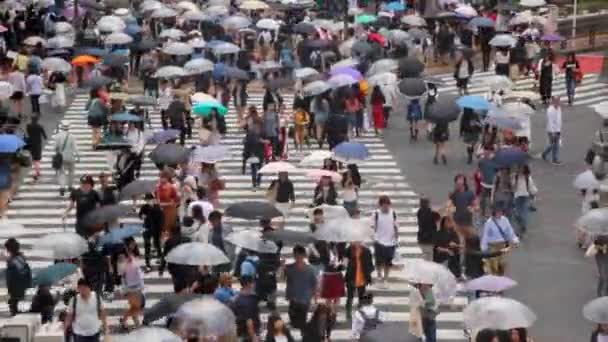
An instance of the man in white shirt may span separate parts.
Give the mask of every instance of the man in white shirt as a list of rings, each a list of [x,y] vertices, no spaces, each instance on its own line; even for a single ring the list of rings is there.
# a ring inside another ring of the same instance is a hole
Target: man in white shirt
[[[547,109],[547,120],[546,129],[548,136],[548,145],[541,155],[543,160],[547,160],[547,155],[552,152],[552,163],[555,165],[560,165],[559,154],[561,134],[562,124],[562,114],[559,96],[553,96],[551,105]]]
[[[380,209],[374,211],[372,219],[375,233],[375,238],[374,251],[376,262],[376,266],[378,273],[378,277],[382,279],[378,287],[385,288],[398,242],[398,226],[395,212],[391,207],[391,202],[388,196],[382,195],[379,199],[379,205]]]
[[[42,77],[37,73],[30,73],[26,79],[26,83],[27,93],[30,98],[32,110],[32,113],[39,115],[41,114],[39,100],[44,86]]]
[[[196,206],[200,206],[203,212],[205,219],[208,220],[209,214],[214,210],[214,206],[207,200],[207,195],[204,187],[199,187],[196,192],[198,200],[191,202],[188,206],[188,215],[191,216],[194,214],[192,209]]]
[[[92,291],[89,284],[85,279],[81,278],[78,282],[78,294],[72,300],[68,308],[68,314],[65,322],[66,336],[69,336],[67,331],[71,329],[74,342],[99,342],[101,333],[107,334],[107,323],[105,310],[103,304],[99,295]]]

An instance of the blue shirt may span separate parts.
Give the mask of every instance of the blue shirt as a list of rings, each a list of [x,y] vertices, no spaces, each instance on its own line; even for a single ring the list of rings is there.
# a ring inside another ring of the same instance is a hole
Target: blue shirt
[[[242,276],[246,275],[250,276],[255,279],[256,275],[256,269],[257,261],[252,257],[248,257],[241,263],[240,270],[240,275]]]
[[[519,240],[512,227],[508,219],[504,216],[497,218],[493,216],[486,221],[484,228],[483,235],[481,241],[481,251],[487,251],[489,243],[503,243],[501,242],[519,243]]]
[[[222,287],[218,287],[214,293],[214,297],[219,301],[225,304],[229,304],[234,297],[239,293],[231,288]]]
[[[484,158],[479,161],[478,164],[481,176],[481,183],[487,187],[492,187],[495,177],[497,171],[496,165],[493,161],[489,159]]]

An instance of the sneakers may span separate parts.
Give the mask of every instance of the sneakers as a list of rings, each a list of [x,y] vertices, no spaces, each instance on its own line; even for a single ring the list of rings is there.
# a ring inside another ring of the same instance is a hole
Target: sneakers
[[[555,166],[559,166],[563,164],[561,161],[554,161],[551,163]]]

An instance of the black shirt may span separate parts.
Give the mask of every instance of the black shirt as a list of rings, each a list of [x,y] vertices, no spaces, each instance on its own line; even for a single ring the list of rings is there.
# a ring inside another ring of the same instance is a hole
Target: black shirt
[[[289,180],[285,181],[280,181],[276,180],[272,182],[270,187],[277,186],[276,193],[276,202],[280,203],[295,202],[295,195],[293,183]]]
[[[112,205],[117,204],[117,199],[115,193],[115,187],[111,187],[107,186],[109,187],[105,187],[98,190],[100,199],[100,204],[103,206],[108,205]]]
[[[236,297],[232,307],[236,317],[237,329],[237,335],[240,337],[244,337],[248,336],[247,329],[247,321],[251,319],[254,325],[254,329],[258,334],[260,330],[260,314],[258,304],[258,297],[254,294],[245,294],[241,293]]]
[[[185,105],[181,101],[175,100],[170,103],[169,107],[167,108],[166,113],[169,118],[172,127],[183,127],[184,121],[184,115],[186,111]]]
[[[77,190],[73,190],[70,196],[70,200],[76,203],[76,218],[81,219],[87,214],[92,211],[96,209],[101,200],[97,191],[91,190],[86,193],[80,189],[75,189]]]

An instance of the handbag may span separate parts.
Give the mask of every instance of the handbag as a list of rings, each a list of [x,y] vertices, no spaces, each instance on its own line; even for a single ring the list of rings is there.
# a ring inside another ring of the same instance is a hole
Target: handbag
[[[267,191],[265,196],[268,203],[273,204],[276,202],[277,191],[278,187],[277,183],[275,181],[275,183],[271,185],[271,186]]]
[[[63,145],[61,150],[56,151],[52,158],[52,168],[56,170],[58,170],[62,168],[63,160],[63,152],[64,152],[67,145],[68,137],[66,134]]]
[[[574,72],[574,79],[577,85],[581,84],[583,79],[583,73],[581,69],[580,68],[576,68]]]

